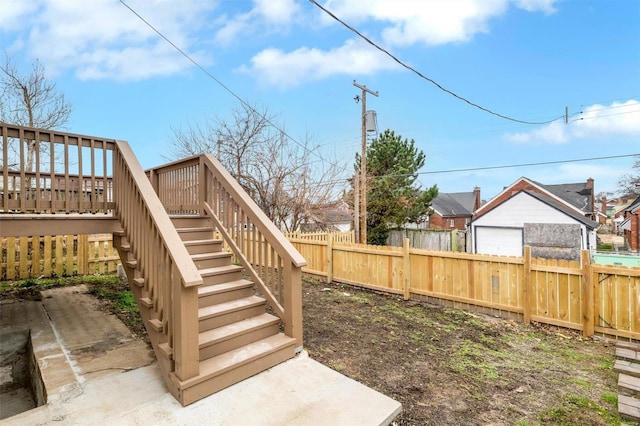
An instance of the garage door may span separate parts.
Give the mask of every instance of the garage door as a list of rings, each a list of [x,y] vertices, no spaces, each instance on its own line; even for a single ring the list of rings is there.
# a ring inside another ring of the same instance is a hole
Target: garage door
[[[475,241],[476,253],[483,254],[501,255],[508,256],[523,256],[523,228],[517,228],[483,227],[475,227]]]

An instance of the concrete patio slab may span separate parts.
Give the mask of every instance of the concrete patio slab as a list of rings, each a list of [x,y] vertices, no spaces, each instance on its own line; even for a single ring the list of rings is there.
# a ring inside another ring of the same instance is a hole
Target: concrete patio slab
[[[0,326],[3,330],[30,327],[34,349],[47,390],[47,404],[3,420],[0,424],[23,425],[42,424],[70,425],[74,424],[153,425],[284,425],[385,425],[391,423],[401,410],[400,403],[334,371],[313,360],[304,352],[299,356],[186,407],[182,407],[166,389],[157,366],[148,347],[132,337],[124,325],[113,316],[96,309],[95,301],[82,287],[50,290],[41,302],[21,302],[0,304]]]

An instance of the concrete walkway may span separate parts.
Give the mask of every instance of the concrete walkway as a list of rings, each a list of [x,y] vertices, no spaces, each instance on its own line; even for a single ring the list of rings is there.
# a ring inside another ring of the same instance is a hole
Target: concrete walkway
[[[46,291],[42,302],[17,302],[0,304],[0,325],[2,332],[30,329],[32,342],[47,392],[47,404],[3,420],[0,424],[23,425],[46,424],[67,425],[75,424],[186,425],[388,425],[400,412],[401,404],[308,358],[306,353],[186,407],[182,407],[165,388],[152,351],[142,342],[131,337],[127,328],[115,317],[98,310],[95,299],[87,294],[84,285]]]

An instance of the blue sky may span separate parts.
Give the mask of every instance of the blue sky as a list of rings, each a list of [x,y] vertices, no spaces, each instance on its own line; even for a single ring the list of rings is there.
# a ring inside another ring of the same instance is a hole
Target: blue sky
[[[545,125],[528,125],[506,120],[471,106],[403,68],[306,0],[207,1],[203,0],[126,0],[126,3],[240,98],[277,114],[288,134],[300,141],[309,135],[327,161],[342,160],[351,167],[355,152],[360,150],[360,106],[352,98],[361,92],[352,85],[353,79],[379,93],[379,97],[367,96],[367,109],[377,110],[379,131],[389,128],[416,143],[428,157],[419,180],[425,186],[437,184],[441,192],[467,192],[479,185],[486,200],[523,175],[546,184],[581,182],[594,177],[596,192],[616,191],[618,178],[632,169],[633,157],[537,166],[442,173],[433,172],[633,154],[640,154],[640,1],[628,0],[334,0],[318,2],[392,54],[453,92],[485,108],[519,120],[539,122],[561,117],[568,106],[570,125],[561,120]],[[74,108],[67,131],[128,140],[145,168],[165,163],[174,129],[228,116],[239,101],[162,39],[121,3],[115,0],[0,0],[0,46],[25,73],[37,58]]]

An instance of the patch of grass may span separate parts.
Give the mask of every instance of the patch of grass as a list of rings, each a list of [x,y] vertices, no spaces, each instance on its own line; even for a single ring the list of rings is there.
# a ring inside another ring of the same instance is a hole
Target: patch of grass
[[[345,366],[339,363],[335,362],[330,362],[328,366],[334,370],[338,372],[341,372],[345,370],[346,368]]]
[[[490,350],[483,346],[473,342],[466,340],[458,345],[457,351],[452,354],[449,365],[452,370],[462,374],[477,376],[479,373],[484,379],[491,380],[499,379],[499,375],[495,364],[489,358],[494,356],[499,352]]]
[[[613,414],[607,409],[592,401],[586,397],[577,395],[569,395],[563,400],[559,406],[552,407],[546,410],[539,415],[539,420],[544,424],[551,424],[561,426],[569,426],[586,424],[588,419],[592,419],[592,413],[596,412],[606,425],[620,425],[620,419],[617,415]],[[594,424],[592,421],[587,424]]]
[[[601,396],[601,401],[602,401],[611,405],[615,407],[617,407],[618,401],[618,396],[616,393],[608,392],[604,392]]]

